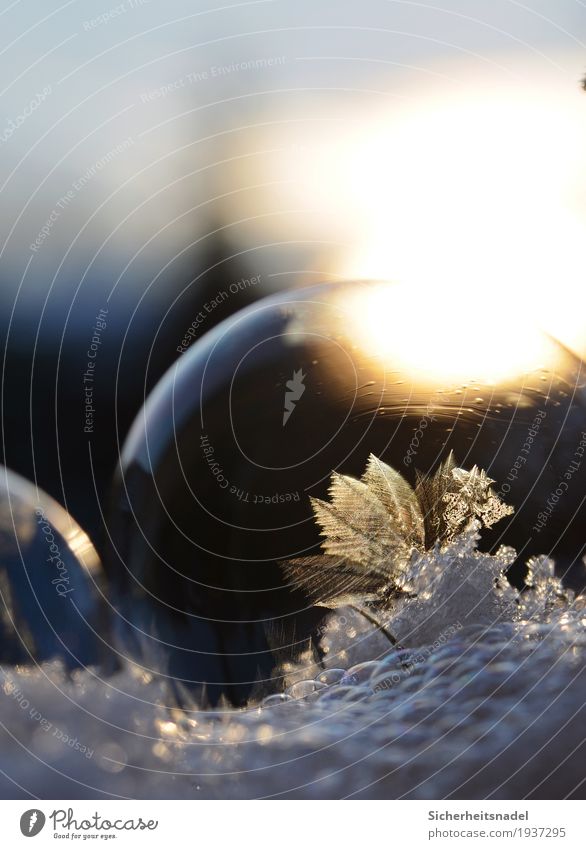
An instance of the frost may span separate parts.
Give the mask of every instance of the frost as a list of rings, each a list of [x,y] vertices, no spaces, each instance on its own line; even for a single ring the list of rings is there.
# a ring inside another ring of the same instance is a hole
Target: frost
[[[502,546],[493,556],[477,550],[481,527],[489,527],[513,512],[511,507],[502,502],[491,487],[495,482],[476,466],[469,471],[456,467],[452,453],[432,477],[418,474],[414,490],[397,472],[372,455],[361,481],[334,473],[329,493],[332,501],[312,500],[315,516],[324,539],[322,555],[287,562],[284,568],[293,584],[303,589],[313,603],[336,609],[352,610],[367,620],[377,622],[389,641],[415,647],[431,643],[448,630],[473,626],[488,628],[500,623],[545,622],[553,611],[565,610],[574,598],[555,576],[553,561],[543,556],[529,560],[525,591],[518,593],[507,580],[506,571],[518,556],[513,548]],[[372,638],[366,653],[338,645],[330,637],[322,641],[331,661],[343,666],[352,651],[354,662],[367,659],[372,649]]]
[[[267,797],[320,799],[347,798],[495,799],[562,798],[580,793],[584,772],[582,748],[586,675],[585,606],[577,604],[551,610],[546,624],[541,617],[529,622],[504,620],[485,626],[448,627],[433,640],[409,649],[391,650],[366,621],[341,609],[333,612],[326,640],[330,647],[326,668],[309,681],[308,668],[286,695],[272,696],[249,709],[200,710],[195,703],[179,711],[164,679],[139,680],[126,669],[100,680],[93,670],[81,670],[74,679],[57,665],[0,672],[0,692],[4,733],[0,750],[0,791],[7,797],[35,795],[41,798],[177,798],[234,799]],[[476,566],[498,571],[488,554]],[[431,567],[435,552],[424,554]]]
[[[525,589],[519,594],[504,576],[517,554],[512,548],[502,547],[493,555],[477,551],[480,528],[495,517],[489,478],[448,468],[412,489],[394,472],[372,457],[362,482],[337,476],[332,484],[333,503],[318,502],[323,529],[328,528],[316,583],[306,582],[300,565],[299,582],[321,600],[333,594],[336,605],[326,618],[321,638],[323,657],[320,667],[311,652],[280,669],[287,689],[241,711],[226,706],[208,711],[185,696],[179,709],[173,682],[126,663],[113,675],[101,677],[91,667],[69,675],[60,662],[0,671],[0,695],[4,735],[0,744],[0,793],[53,798],[368,798],[473,799],[574,798],[582,793],[584,769],[581,745],[586,714],[586,601],[563,588],[548,557],[531,558]],[[400,638],[402,646],[393,648],[358,608],[342,606],[339,591],[344,582],[351,600],[371,590],[387,627]],[[449,513],[457,487],[465,491],[455,514]],[[383,590],[390,579],[395,589],[392,597]]]
[[[329,607],[372,604],[387,608],[406,595],[420,595],[424,590],[417,573],[425,574],[425,551],[433,550],[435,565],[450,563],[456,558],[472,554],[480,526],[489,527],[512,512],[512,508],[504,504],[491,488],[493,480],[475,466],[470,472],[457,467],[452,452],[433,476],[418,475],[415,489],[396,471],[371,454],[362,480],[334,473],[329,491],[331,502],[311,499],[316,520],[321,529],[323,555],[287,561],[284,565],[285,573],[294,585],[304,590],[313,603]]]
[[[561,581],[554,574],[555,565],[553,560],[546,556],[532,557],[527,563],[528,571],[525,581],[528,589],[521,594],[519,602],[519,615],[527,619],[546,616],[555,610],[564,609],[573,602],[574,596],[572,591],[563,587]]]
[[[445,516],[448,538],[452,539],[464,529],[471,516],[477,516],[485,527],[489,528],[506,516],[513,513],[513,508],[503,503],[490,487],[495,481],[488,477],[485,472],[474,466],[470,472],[458,468],[452,470],[452,476],[458,487],[455,492],[451,490],[445,494],[443,499],[446,505]]]

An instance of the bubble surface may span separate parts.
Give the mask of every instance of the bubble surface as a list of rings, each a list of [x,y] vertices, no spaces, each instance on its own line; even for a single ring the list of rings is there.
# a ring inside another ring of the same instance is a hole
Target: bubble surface
[[[109,653],[109,617],[104,595],[105,585],[100,560],[89,538],[68,513],[40,489],[0,465],[0,606],[0,662],[9,664],[36,663],[59,657],[69,669],[105,661]]]
[[[284,580],[281,560],[317,552],[320,540],[309,497],[326,498],[332,470],[359,477],[371,452],[400,472],[413,486],[417,471],[428,473],[452,450],[460,467],[480,466],[491,477],[501,498],[515,508],[514,514],[481,535],[480,547],[495,551],[504,544],[528,556],[551,555],[562,571],[575,566],[583,545],[581,502],[586,468],[578,460],[586,445],[582,364],[552,339],[536,330],[519,358],[502,358],[495,342],[496,377],[491,380],[490,327],[483,330],[474,357],[460,349],[458,326],[447,326],[441,348],[442,363],[459,365],[453,374],[436,366],[439,355],[417,339],[417,308],[413,305],[413,334],[401,333],[402,350],[389,345],[395,324],[405,324],[404,299],[391,284],[357,282],[322,286],[268,298],[235,315],[196,342],[160,382],[136,422],[125,445],[110,524],[113,546],[106,566],[119,587],[120,609],[135,642],[168,659],[169,674],[196,690],[204,685],[212,703],[224,696],[242,706],[258,691],[265,694],[283,689],[283,662],[296,661],[312,637],[318,646],[308,672],[325,646],[324,614]],[[509,556],[503,548],[494,577],[486,575],[485,591]],[[494,612],[481,606],[480,622],[488,621]],[[429,591],[422,562],[420,593]],[[424,643],[429,635],[422,621],[417,638]],[[457,617],[445,595],[446,619]],[[433,592],[446,592],[438,576]],[[475,588],[465,603],[473,609]],[[351,640],[354,623],[344,626]],[[418,344],[427,359],[417,356]]]

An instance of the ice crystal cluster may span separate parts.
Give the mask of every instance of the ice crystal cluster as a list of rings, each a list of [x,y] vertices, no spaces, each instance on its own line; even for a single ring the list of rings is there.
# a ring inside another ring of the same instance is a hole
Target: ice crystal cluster
[[[475,466],[470,472],[457,467],[452,452],[433,476],[418,475],[416,487],[412,488],[399,473],[371,454],[361,481],[334,472],[330,489],[331,503],[312,498],[316,520],[321,528],[324,554],[293,560],[284,564],[285,571],[293,584],[304,590],[314,603],[328,607],[371,604],[389,608],[406,596],[416,596],[420,602],[429,602],[431,585],[434,591],[444,592],[441,572],[432,580],[430,564],[439,564],[441,555],[447,552],[456,558],[460,551],[473,555],[477,539],[476,532],[481,525],[489,527],[514,511],[503,503],[491,488],[493,480]],[[501,567],[495,567],[499,573],[485,579],[484,584],[500,576]],[[459,577],[464,584],[469,584],[465,568]],[[453,570],[449,570],[448,583],[454,583]],[[463,602],[460,592],[457,604]],[[426,554],[433,551],[431,560]]]
[[[525,591],[518,593],[503,576],[516,554],[506,547],[491,555],[476,550],[480,526],[498,520],[508,509],[495,500],[488,478],[479,469],[464,473],[448,464],[439,478],[411,490],[373,457],[362,481],[334,478],[331,504],[316,503],[316,515],[326,535],[323,556],[342,565],[340,579],[328,562],[319,564],[327,580],[306,583],[319,603],[335,603],[321,634],[324,664],[318,668],[311,653],[285,668],[286,690],[244,710],[175,708],[167,681],[131,666],[104,681],[89,669],[68,678],[59,664],[1,671],[0,685],[5,732],[0,753],[0,792],[6,797],[22,795],[22,788],[40,797],[305,798],[551,798],[584,796],[581,746],[586,715],[586,605],[563,589],[548,558],[532,558]],[[378,604],[378,613],[402,645],[394,647],[352,603],[366,597]],[[307,562],[289,567],[302,583]],[[354,533],[364,535],[365,548],[356,549]],[[393,593],[380,592],[385,582],[393,584]]]

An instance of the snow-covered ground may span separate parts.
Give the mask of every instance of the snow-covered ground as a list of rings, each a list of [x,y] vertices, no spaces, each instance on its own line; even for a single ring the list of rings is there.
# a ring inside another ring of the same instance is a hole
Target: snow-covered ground
[[[0,782],[1,797],[256,798],[260,797],[319,798],[362,797],[385,798],[554,798],[583,796],[583,732],[586,715],[586,612],[583,599],[562,593],[548,560],[534,561],[533,587],[520,596],[499,576],[513,554],[508,549],[493,557],[474,551],[476,536],[472,529],[445,550],[417,555],[412,562],[413,582],[419,582],[420,595],[396,608],[387,625],[406,647],[397,651],[356,612],[342,608],[330,617],[323,635],[326,671],[302,664],[288,670],[289,694],[243,710],[177,709],[165,684],[133,666],[105,679],[90,668],[67,677],[57,662],[34,668],[2,668]]]

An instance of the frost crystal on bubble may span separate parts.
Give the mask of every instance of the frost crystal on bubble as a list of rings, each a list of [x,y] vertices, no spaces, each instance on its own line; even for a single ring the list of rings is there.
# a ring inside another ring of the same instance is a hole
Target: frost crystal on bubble
[[[513,514],[513,508],[501,501],[491,488],[491,484],[496,482],[487,476],[485,472],[474,466],[470,472],[456,467],[450,471],[456,485],[457,489],[445,493],[443,500],[447,506],[444,514],[449,538],[453,538],[457,534],[462,531],[472,516],[478,517],[484,526],[489,528],[508,515]]]
[[[491,487],[494,482],[478,466],[468,471],[457,467],[451,454],[432,476],[419,475],[414,489],[397,472],[371,455],[361,481],[334,473],[328,502],[314,499],[312,505],[323,539],[323,555],[288,561],[283,567],[292,584],[302,589],[313,603],[332,609],[319,636],[327,667],[339,668],[369,662],[388,653],[388,640],[412,651],[446,640],[446,635],[462,632],[460,638],[474,641],[493,640],[498,632],[504,641],[538,638],[556,617],[583,617],[583,604],[555,577],[553,561],[544,556],[529,559],[525,590],[518,592],[507,579],[506,572],[518,556],[513,547],[501,546],[493,555],[478,551],[480,532],[514,511],[500,500]],[[308,678],[309,655],[298,668],[287,669],[286,678],[290,684]]]
[[[475,550],[478,530],[481,526],[489,527],[514,510],[502,502],[491,488],[493,480],[475,466],[470,472],[457,467],[452,452],[433,476],[418,475],[416,487],[412,488],[399,473],[371,454],[361,481],[334,472],[329,492],[332,501],[312,500],[315,517],[321,529],[323,554],[284,562],[285,572],[293,584],[303,590],[314,604],[330,607],[377,603],[384,607],[406,594],[418,594],[416,575],[422,571],[418,557],[430,549],[434,550],[434,562],[441,562],[440,554],[452,545],[452,559]]]
[[[538,557],[531,557],[527,563],[528,571],[525,582],[528,589],[520,595],[519,604],[519,616],[527,619],[549,614],[553,611],[566,608],[573,600],[574,596],[572,591],[563,587],[561,581],[556,577],[554,572],[555,564],[549,557],[543,555]]]
[[[220,705],[213,711],[187,697],[177,707],[176,680],[145,671],[155,665],[147,655],[144,669],[125,663],[107,680],[84,668],[70,675],[60,662],[0,671],[0,695],[3,699],[4,759],[37,796],[45,797],[47,785],[57,797],[67,797],[73,779],[93,798],[97,792],[133,798],[171,797],[234,798],[284,797],[337,798],[354,794],[379,798],[522,798],[539,791],[554,798],[570,797],[582,785],[584,772],[579,742],[583,735],[586,676],[586,600],[563,589],[549,557],[531,558],[524,591],[518,593],[504,575],[518,553],[503,545],[494,555],[477,551],[480,529],[496,514],[485,509],[490,482],[479,473],[454,474],[448,463],[432,478],[420,481],[415,491],[393,470],[372,457],[362,481],[334,476],[331,504],[315,503],[324,535],[324,555],[288,565],[301,587],[311,591],[317,603],[334,599],[321,632],[322,657],[318,667],[312,655],[282,664],[277,681],[285,692],[273,693],[246,711]],[[393,647],[358,607],[343,606],[343,598],[362,599],[369,591],[386,626],[402,643]],[[465,487],[462,530],[453,531],[445,513],[458,486]],[[49,768],[32,776],[28,763],[22,761],[23,746]],[[80,751],[55,737],[54,728],[67,740],[84,742]],[[0,790],[14,787],[0,774]],[[173,776],[170,784],[161,784],[161,774]]]
[[[458,537],[441,547],[437,544],[433,550],[418,553],[409,566],[406,580],[411,595],[399,599],[390,612],[391,616],[388,626],[404,646],[416,646],[434,642],[440,635],[455,626],[481,625],[486,627],[515,618],[517,614],[517,593],[505,578],[505,571],[515,559],[516,553],[511,549],[501,548],[496,555],[490,555],[476,550],[481,522],[474,519]]]

